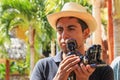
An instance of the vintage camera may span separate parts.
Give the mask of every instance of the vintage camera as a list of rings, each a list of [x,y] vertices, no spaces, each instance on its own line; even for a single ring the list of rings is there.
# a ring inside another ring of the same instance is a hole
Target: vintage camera
[[[80,63],[82,63],[86,65],[89,64],[92,66],[90,67],[98,67],[107,66],[107,64],[103,63],[101,59],[100,60],[101,56],[101,54],[102,48],[101,50],[101,45],[93,45],[86,51],[84,57],[79,51],[78,53],[77,47],[78,47],[77,43],[75,39],[68,39],[67,41],[67,45],[66,46],[68,51],[68,55],[67,53],[68,57],[70,55],[76,54],[75,55],[80,57]]]

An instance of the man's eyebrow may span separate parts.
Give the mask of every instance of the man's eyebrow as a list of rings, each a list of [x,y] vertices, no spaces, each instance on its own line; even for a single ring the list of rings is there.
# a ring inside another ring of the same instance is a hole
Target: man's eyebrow
[[[77,27],[74,25],[70,25],[67,27]]]
[[[56,29],[62,28],[62,26],[56,26]]]

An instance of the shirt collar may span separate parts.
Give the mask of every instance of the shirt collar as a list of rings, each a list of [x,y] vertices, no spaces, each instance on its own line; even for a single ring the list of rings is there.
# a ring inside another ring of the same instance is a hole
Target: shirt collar
[[[56,56],[53,57],[53,60],[56,62],[61,62],[62,60],[62,52],[58,52],[56,55]]]

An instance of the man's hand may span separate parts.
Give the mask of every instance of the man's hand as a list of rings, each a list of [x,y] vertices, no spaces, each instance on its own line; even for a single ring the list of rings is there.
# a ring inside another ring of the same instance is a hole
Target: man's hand
[[[89,80],[90,75],[95,71],[95,68],[93,68],[89,65],[87,65],[85,66],[82,62],[79,67],[77,64],[77,69],[74,70],[74,71],[76,75],[76,80]]]
[[[71,56],[67,56],[60,64],[57,72],[53,80],[67,80],[70,73],[75,70],[75,71],[78,76],[80,71],[78,67],[78,62],[80,62],[80,58],[79,57],[74,55],[69,55]],[[77,68],[78,68],[78,69],[77,70]],[[79,80],[80,80],[80,79],[79,78]],[[81,78],[81,80],[82,80],[82,79]]]

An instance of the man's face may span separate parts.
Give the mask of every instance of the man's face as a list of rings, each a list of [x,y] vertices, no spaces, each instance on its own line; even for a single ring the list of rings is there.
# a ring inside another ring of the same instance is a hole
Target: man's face
[[[84,42],[86,38],[88,35],[87,36],[83,33],[85,32],[82,32],[82,29],[80,24],[79,24],[77,19],[76,18],[64,17],[62,18],[61,18],[58,20],[56,28],[57,32],[57,40],[59,45],[62,50],[62,51],[66,53],[67,52],[66,43],[67,39],[70,39],[71,38],[76,40],[78,45],[78,50],[81,52],[82,49],[84,49]]]

